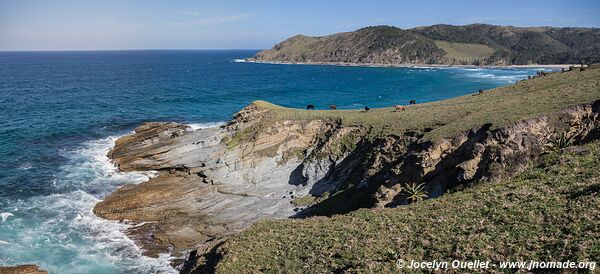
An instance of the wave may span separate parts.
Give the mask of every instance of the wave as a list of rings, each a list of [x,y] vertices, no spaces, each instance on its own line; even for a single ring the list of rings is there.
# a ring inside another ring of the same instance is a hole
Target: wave
[[[238,63],[242,63],[246,62],[246,59],[233,59],[232,62]]]
[[[191,129],[193,131],[200,129],[208,128],[219,127],[226,124],[225,122],[209,122],[205,123],[197,123],[187,124]]]
[[[409,68],[419,69],[428,70],[428,71],[437,69],[437,67],[425,66],[413,66]]]
[[[112,136],[87,142],[78,149],[65,152],[63,156],[68,157],[69,163],[60,167],[54,182],[55,194],[44,196],[36,196],[23,200],[10,201],[7,211],[13,216],[0,226],[0,265],[12,265],[28,263],[35,263],[52,273],[177,273],[168,263],[173,259],[170,254],[162,254],[157,258],[145,257],[133,241],[126,236],[125,232],[132,224],[106,220],[95,215],[92,210],[96,203],[120,186],[130,183],[141,183],[156,175],[156,172],[119,172],[106,156],[109,149],[114,146],[114,141],[120,136]]]
[[[18,168],[22,170],[28,170],[32,168],[34,166],[30,163],[28,162],[24,162],[26,163],[22,163],[21,166],[20,164]]]
[[[458,69],[466,71],[481,71],[484,69],[482,68],[458,68]]]
[[[3,212],[1,213],[0,214],[0,220],[1,218],[2,222],[4,222],[9,218],[7,217],[13,216],[15,215],[9,212]]]
[[[468,77],[485,79],[500,82],[513,83],[520,80],[525,79],[527,78],[528,74],[518,74],[506,75],[490,73],[488,72],[494,72],[492,71],[488,71],[484,72],[481,72],[464,74]]]

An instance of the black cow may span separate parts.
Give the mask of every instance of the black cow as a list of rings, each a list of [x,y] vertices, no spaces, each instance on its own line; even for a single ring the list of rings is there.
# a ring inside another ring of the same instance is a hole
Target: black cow
[[[308,104],[310,105],[307,105],[306,109],[309,110],[314,110],[315,108],[316,107],[312,104]]]
[[[413,105],[411,104],[416,104],[416,100],[411,100],[410,99],[409,104]]]

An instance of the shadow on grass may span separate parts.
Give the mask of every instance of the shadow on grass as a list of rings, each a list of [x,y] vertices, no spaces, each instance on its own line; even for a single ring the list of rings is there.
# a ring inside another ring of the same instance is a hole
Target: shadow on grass
[[[575,191],[571,192],[569,196],[571,200],[572,199],[576,199],[581,197],[590,196],[600,193],[600,183],[596,183],[596,184],[586,186],[583,190]]]

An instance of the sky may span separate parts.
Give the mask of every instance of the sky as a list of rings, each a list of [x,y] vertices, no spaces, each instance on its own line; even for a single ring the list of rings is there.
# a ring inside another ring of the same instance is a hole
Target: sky
[[[79,0],[0,0],[0,51],[13,50],[108,50],[131,49],[259,49],[270,48],[276,43],[296,34],[318,36],[376,25],[389,25],[405,28],[436,24],[464,25],[474,23],[521,26],[600,27],[600,0],[522,1],[443,0],[436,1],[420,0],[416,1],[352,0],[339,1],[329,0],[278,1],[272,0],[169,1]]]

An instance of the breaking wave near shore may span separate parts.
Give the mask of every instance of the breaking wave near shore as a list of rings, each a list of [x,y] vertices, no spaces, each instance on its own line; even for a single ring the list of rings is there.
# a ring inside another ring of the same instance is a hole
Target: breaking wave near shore
[[[153,176],[152,172],[145,173],[137,172],[119,172],[109,160],[106,155],[119,136],[111,136],[106,138],[86,142],[77,149],[63,152],[64,156],[68,158],[68,163],[60,167],[56,177],[51,183],[56,190],[54,194],[7,201],[5,207],[6,213],[0,226],[0,265],[13,265],[29,263],[38,263],[40,267],[53,273],[176,273],[169,265],[170,255],[162,254],[157,258],[150,258],[142,255],[141,251],[123,232],[132,225],[103,219],[94,215],[92,209],[97,202],[120,186],[130,183],[141,183]]]

